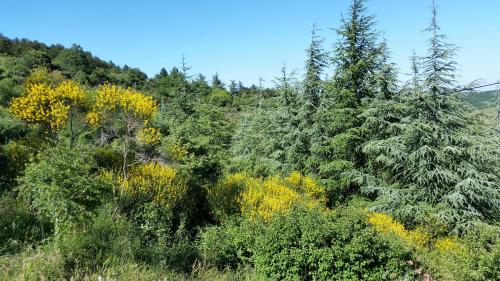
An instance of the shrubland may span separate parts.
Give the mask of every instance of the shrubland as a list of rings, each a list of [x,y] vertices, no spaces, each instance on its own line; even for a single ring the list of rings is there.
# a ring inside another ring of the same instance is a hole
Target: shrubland
[[[391,61],[387,42],[379,37],[375,18],[367,12],[364,0],[354,0],[337,31],[338,40],[331,55],[323,49],[316,25],[313,29],[304,79],[295,78],[284,66],[274,88],[246,87],[234,81],[226,87],[215,74],[210,85],[202,74],[192,77],[185,66],[161,71],[150,79],[138,69],[106,63],[75,45],[71,48],[0,36],[0,279],[12,280],[190,280],[500,280],[500,132],[462,98],[456,81],[455,49],[441,33],[433,7],[428,55],[412,58],[414,72],[408,82],[398,81],[397,70]],[[330,65],[334,74],[326,80],[322,78]]]

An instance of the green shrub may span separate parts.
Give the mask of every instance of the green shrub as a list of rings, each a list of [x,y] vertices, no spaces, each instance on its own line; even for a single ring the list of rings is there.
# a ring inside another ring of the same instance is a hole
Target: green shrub
[[[56,244],[61,254],[64,264],[65,271],[69,274],[73,274],[76,271],[93,272],[103,267],[126,263],[126,262],[133,261],[140,245],[134,229],[127,219],[115,213],[111,207],[104,207],[99,209],[97,215],[85,226],[64,229],[60,236],[56,238]]]
[[[253,247],[257,233],[257,225],[241,220],[234,219],[227,221],[220,226],[211,226],[206,228],[200,233],[197,245],[203,262],[209,266],[216,267],[219,269],[224,269],[229,268],[234,269],[246,265],[251,265],[253,252]]]
[[[128,211],[135,229],[140,239],[141,246],[138,255],[138,259],[148,264],[167,267],[177,271],[189,271],[197,258],[197,251],[192,241],[191,236],[185,228],[185,220],[174,213],[173,209],[164,206],[155,202],[141,202],[140,204],[136,204]]]
[[[20,180],[20,194],[25,198],[43,215],[49,218],[55,225],[57,234],[61,226],[67,223],[83,222],[91,215],[94,210],[107,200],[111,192],[111,185],[100,177],[95,162],[89,152],[81,148],[75,148],[71,149],[63,147],[56,147],[43,152],[38,156],[37,162],[32,163],[26,168],[24,176]]]
[[[425,268],[432,276],[438,280],[463,281],[496,280],[500,280],[500,227],[483,224],[481,224],[476,230],[467,234],[461,239],[455,239],[463,249],[462,251],[455,251],[452,249],[433,249],[427,252],[422,253],[421,259]]]
[[[10,255],[0,256],[0,280],[14,280],[39,281],[52,280],[64,280],[65,276],[63,261],[58,249],[49,245],[34,249],[26,248],[26,250],[16,255]]]
[[[24,245],[28,244],[35,243],[49,236],[52,230],[50,224],[46,221],[30,212],[27,206],[21,202],[16,201],[12,196],[8,195],[0,198],[0,254],[17,252],[22,249]]]
[[[344,209],[339,211],[327,212],[316,210],[296,209],[286,216],[277,216],[270,221],[256,239],[255,256],[255,265],[257,270],[274,280],[396,280],[410,277],[412,270],[409,261],[414,259],[410,250],[404,244],[397,240],[379,235],[373,228],[368,225],[364,216],[360,211],[353,209]]]

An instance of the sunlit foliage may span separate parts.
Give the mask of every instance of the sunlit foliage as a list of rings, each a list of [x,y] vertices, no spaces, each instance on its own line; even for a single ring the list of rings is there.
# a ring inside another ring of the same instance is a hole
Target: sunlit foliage
[[[125,191],[128,192],[134,196],[144,196],[168,208],[172,207],[185,195],[186,189],[186,183],[180,176],[175,168],[157,163],[148,163],[133,167],[130,171],[127,179],[122,181],[122,186]]]
[[[288,177],[283,178],[276,176],[265,179],[256,178],[240,173],[232,174],[227,176],[213,188],[209,190],[209,196],[216,212],[220,215],[235,213],[239,212],[244,216],[251,219],[261,218],[265,220],[269,219],[274,213],[283,213],[289,211],[294,205],[299,204],[309,207],[313,207],[324,206],[325,200],[325,191],[312,179],[297,172],[294,172]]]
[[[103,84],[96,91],[96,97],[93,109],[88,116],[88,120],[91,125],[97,125],[105,120],[113,117],[112,113],[122,113],[121,117],[127,121],[132,118],[142,121],[144,123],[148,122],[158,110],[158,105],[152,98],[130,88],[124,88],[119,86],[108,84]]]
[[[82,88],[76,83],[72,81],[64,81],[56,86],[40,83],[29,84],[23,96],[13,99],[11,106],[13,112],[20,118],[30,123],[34,123],[41,124],[48,129],[55,131],[59,129],[65,124],[69,117],[71,109],[77,106],[83,101],[85,94]]]

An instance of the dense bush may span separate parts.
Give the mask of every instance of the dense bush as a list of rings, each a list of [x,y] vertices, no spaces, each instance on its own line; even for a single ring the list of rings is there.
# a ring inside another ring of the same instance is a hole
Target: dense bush
[[[253,223],[249,223],[244,220],[233,218],[226,221],[220,226],[212,226],[205,228],[200,234],[197,244],[203,263],[221,269],[229,268],[234,269],[240,267],[253,265],[253,258],[255,238],[259,235],[258,226]]]
[[[369,225],[364,214],[356,209],[329,211],[296,207],[290,213],[273,216],[269,221],[227,221],[218,227],[214,226],[207,228],[201,233],[198,245],[203,261],[211,266],[235,268],[253,263],[257,270],[272,280],[394,280],[412,277],[414,268],[410,265],[415,259],[409,247],[395,237],[382,235]]]
[[[220,219],[233,214],[240,214],[247,218],[256,219],[256,218],[269,219],[274,213],[286,213],[293,205],[298,204],[310,207],[324,207],[326,200],[325,190],[314,181],[311,177],[305,176],[298,172],[292,172],[289,176],[281,178],[277,176],[264,179],[252,177],[246,174],[238,173],[228,175],[216,185],[208,190],[208,197],[216,216]]]
[[[113,209],[109,207],[103,207],[97,211],[97,214],[85,225],[65,228],[55,242],[62,258],[65,271],[71,273],[77,271],[86,271],[93,272],[104,266],[111,266],[133,261],[139,249],[140,243],[133,226],[127,219],[118,214],[114,213]]]
[[[350,208],[331,212],[323,212],[318,210],[296,209],[286,216],[279,216],[271,220],[256,239],[255,263],[256,269],[263,272],[270,278],[276,280],[396,280],[410,277],[412,273],[410,262],[415,259],[409,248],[397,240],[379,235],[366,221],[365,216],[357,210]]]
[[[0,198],[0,254],[19,251],[21,249],[26,245],[35,244],[45,238],[49,237],[52,231],[51,226],[47,221],[34,215],[23,202],[16,201],[11,195],[7,195]]]
[[[26,169],[25,174],[20,180],[20,186],[19,190],[22,196],[28,200],[39,213],[49,218],[56,225],[56,235],[60,225],[72,222],[81,221],[86,218],[107,199],[111,192],[111,185],[102,179],[98,174],[95,162],[89,152],[84,149],[71,149],[63,147],[57,147],[46,150],[37,157],[37,161],[30,164]]]
[[[140,204],[130,205],[130,210],[123,210],[128,213],[140,240],[141,246],[138,252],[138,259],[152,265],[159,265],[180,271],[188,271],[194,263],[198,256],[197,251],[186,228],[184,219],[174,212],[173,208],[167,208],[163,205],[155,202],[141,202]]]
[[[500,227],[481,224],[476,230],[465,235],[462,239],[448,240],[442,240],[442,243],[436,244],[434,248],[421,254],[421,259],[424,266],[436,280],[461,280],[465,281],[474,280],[500,280]]]

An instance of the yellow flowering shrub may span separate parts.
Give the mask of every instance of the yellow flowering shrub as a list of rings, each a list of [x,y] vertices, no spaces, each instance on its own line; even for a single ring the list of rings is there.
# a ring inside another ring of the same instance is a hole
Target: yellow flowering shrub
[[[294,171],[287,177],[283,180],[290,185],[295,189],[306,195],[311,198],[313,198],[317,201],[322,201],[323,204],[326,204],[326,192],[324,188],[318,185],[316,181],[310,177],[302,175],[300,172]]]
[[[445,237],[437,239],[434,243],[434,249],[444,254],[453,253],[458,254],[462,254],[466,253],[466,247],[455,237]]]
[[[323,189],[316,184],[311,178],[303,176],[299,173],[293,173],[288,177],[282,178],[277,176],[264,179],[255,178],[242,173],[236,173],[227,176],[214,187],[208,191],[209,199],[217,215],[221,216],[234,213],[239,212],[244,216],[251,219],[261,218],[267,220],[275,213],[287,212],[296,204],[301,204],[308,207],[324,206],[326,201],[326,195]]]
[[[208,199],[215,214],[219,219],[223,220],[225,216],[235,214],[240,212],[240,201],[241,194],[247,186],[256,184],[260,181],[243,173],[234,173],[226,176],[215,185],[207,190]]]
[[[395,220],[387,214],[373,212],[368,214],[368,222],[374,226],[376,230],[382,233],[392,233],[399,237],[409,244],[413,246],[422,248],[427,246],[430,241],[430,236],[426,233],[420,227],[415,230],[406,230],[402,224]]]
[[[84,92],[79,85],[72,81],[64,81],[56,86],[52,86],[44,83],[38,83],[30,84],[23,96],[13,99],[11,106],[12,112],[21,119],[27,122],[41,124],[54,131],[58,130],[65,124],[68,119],[71,108],[76,106],[84,100]]]
[[[153,145],[158,144],[161,140],[161,134],[159,130],[160,129],[148,127],[143,129],[138,132],[137,137],[138,142],[142,144],[149,145]]]
[[[98,87],[96,91],[96,97],[93,109],[87,116],[87,119],[91,125],[98,125],[103,120],[105,116],[109,117],[110,113],[115,113],[117,112],[124,113],[125,118],[133,117],[147,123],[157,111],[159,107],[153,98],[130,88],[125,88],[115,85],[105,84]]]
[[[393,233],[410,245],[415,247],[420,250],[426,250],[437,251],[437,255],[443,255],[456,254],[460,255],[466,253],[467,249],[456,237],[443,237],[434,239],[421,227],[414,230],[408,230],[401,224],[388,215],[380,213],[373,212],[368,214],[368,222],[372,224],[380,233]]]
[[[185,182],[178,174],[175,168],[158,163],[148,163],[132,167],[126,180],[122,180],[122,186],[125,191],[135,196],[145,195],[154,201],[164,206],[169,208],[173,206],[185,195],[187,187]]]
[[[242,193],[240,200],[241,208],[241,213],[245,216],[254,219],[258,217],[267,220],[275,213],[280,212],[285,212],[291,208],[295,204],[300,202],[302,198],[301,194],[297,191],[285,185],[282,180],[276,177],[272,177],[259,184],[250,186]]]
[[[25,79],[24,84],[24,88],[26,89],[30,88],[31,85],[38,84],[45,84],[51,86],[55,86],[62,82],[66,80],[62,74],[61,72],[55,71],[50,71],[49,69],[45,68],[37,68],[31,72],[29,76]]]

